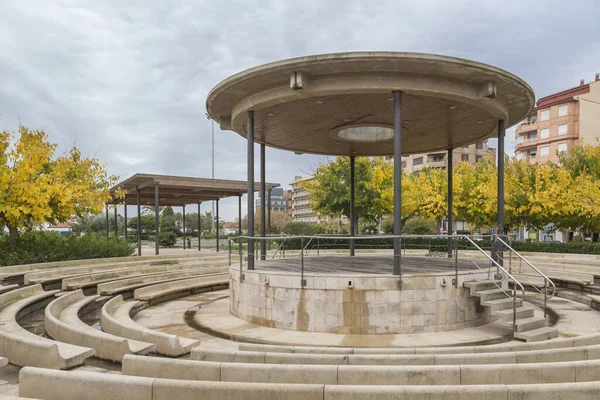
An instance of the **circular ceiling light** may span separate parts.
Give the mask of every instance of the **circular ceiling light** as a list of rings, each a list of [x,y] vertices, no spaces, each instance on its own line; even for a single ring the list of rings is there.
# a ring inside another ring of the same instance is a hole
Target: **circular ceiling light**
[[[394,130],[390,126],[384,125],[347,125],[331,131],[331,135],[336,139],[339,139],[345,141],[363,143],[371,143],[388,141],[393,139],[394,135]]]

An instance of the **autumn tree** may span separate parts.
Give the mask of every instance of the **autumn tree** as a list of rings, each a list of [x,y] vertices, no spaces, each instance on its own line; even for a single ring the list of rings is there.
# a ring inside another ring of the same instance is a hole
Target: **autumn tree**
[[[313,175],[313,179],[302,183],[303,187],[309,192],[309,200],[311,207],[316,213],[332,218],[343,216],[350,217],[350,161],[348,157],[337,157],[336,159],[320,165]],[[376,167],[380,164],[380,170],[385,161],[377,158],[372,159],[358,156],[355,160],[355,214],[358,220],[364,220],[370,222],[375,222],[387,212],[386,205],[387,201],[380,197],[386,192],[372,184]]]
[[[46,134],[42,131],[32,130],[20,125],[18,135],[4,130],[0,135],[0,208],[0,225],[5,225],[9,231],[9,239],[11,252],[16,249],[18,230],[24,227],[30,227],[47,222],[53,223],[64,222],[74,216],[81,216],[91,213],[101,213],[106,202],[110,200],[109,188],[116,181],[116,177],[109,176],[104,165],[94,158],[83,158],[77,148],[73,147],[67,155],[55,157],[56,145],[49,142]]]

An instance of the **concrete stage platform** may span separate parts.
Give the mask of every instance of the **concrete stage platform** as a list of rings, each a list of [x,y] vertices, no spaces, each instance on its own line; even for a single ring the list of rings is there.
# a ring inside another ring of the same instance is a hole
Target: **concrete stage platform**
[[[312,256],[304,258],[304,273],[349,274],[393,274],[393,259],[392,255],[383,256],[379,255],[375,256]],[[455,260],[450,258],[419,256],[402,256],[401,261],[402,274],[413,274],[450,273],[455,270]],[[258,270],[301,272],[301,260],[299,256],[291,258],[257,261],[254,268]],[[458,259],[458,271],[479,270],[470,260]],[[479,261],[481,267],[487,267],[490,263]]]

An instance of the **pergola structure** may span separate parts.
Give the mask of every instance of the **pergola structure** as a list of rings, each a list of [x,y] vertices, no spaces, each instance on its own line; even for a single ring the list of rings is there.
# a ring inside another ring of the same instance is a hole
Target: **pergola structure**
[[[185,206],[191,204],[198,204],[198,250],[201,250],[201,202],[216,201],[216,218],[219,219],[219,199],[238,196],[239,223],[238,228],[240,236],[242,215],[241,206],[241,196],[249,192],[260,191],[261,195],[262,215],[264,215],[265,207],[265,191],[268,191],[268,214],[270,227],[271,192],[273,188],[281,186],[277,184],[264,182],[264,178],[260,183],[255,182],[252,186],[243,181],[174,176],[138,173],[118,183],[110,189],[111,195],[115,198],[115,192],[120,189],[126,193],[124,198],[107,203],[106,217],[107,239],[109,232],[109,219],[108,204],[119,204],[124,206],[124,217],[127,222],[127,205],[137,204],[137,215],[141,216],[141,205],[155,206],[156,248],[155,253],[159,255],[159,206],[183,206],[183,229],[185,233]],[[138,255],[141,255],[141,221],[138,217],[137,225]],[[115,206],[114,218],[114,225],[115,235],[118,235],[117,222],[117,210]],[[216,245],[218,252],[220,234],[217,222],[216,227]],[[248,218],[253,217],[254,204],[248,208]],[[127,226],[125,226],[124,235],[127,240]],[[183,246],[185,250],[185,238]]]
[[[264,172],[264,146],[293,151],[298,154],[307,153],[351,157],[350,207],[350,236],[354,235],[356,220],[354,208],[354,157],[394,155],[394,235],[401,234],[401,169],[402,155],[448,150],[448,204],[449,234],[452,234],[452,149],[494,137],[498,137],[498,219],[497,234],[504,234],[504,145],[505,129],[517,123],[530,113],[534,105],[535,96],[530,86],[517,76],[496,67],[468,60],[431,54],[391,52],[352,52],[301,57],[270,63],[241,72],[222,81],[209,93],[206,104],[208,114],[225,130],[232,130],[247,138],[248,166],[248,186],[254,181],[254,142],[261,144],[261,167]],[[394,275],[401,275],[399,239],[394,239]],[[254,269],[253,257],[248,257],[248,269]],[[253,254],[253,244],[251,239],[248,245],[249,254]],[[249,216],[248,226],[253,226],[253,218]],[[247,202],[252,203],[253,199],[250,193]]]

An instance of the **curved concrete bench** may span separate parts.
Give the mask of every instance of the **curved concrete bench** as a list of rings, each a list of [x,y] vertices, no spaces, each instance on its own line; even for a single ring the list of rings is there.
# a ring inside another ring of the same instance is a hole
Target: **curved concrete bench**
[[[196,259],[209,260],[213,260],[226,259],[228,254],[212,252],[200,253],[197,252],[178,255],[148,256],[136,257],[138,256],[92,259],[88,259],[65,261],[7,266],[2,267],[0,271],[0,281],[17,279],[21,278],[21,284],[23,275],[30,272],[53,270],[59,268],[69,268],[87,266],[105,266],[115,264],[121,265],[126,264],[133,265],[147,263],[151,265],[170,264],[174,264],[184,260]]]
[[[134,299],[146,301],[151,304],[155,304],[170,299],[194,294],[211,290],[221,290],[227,288],[229,284],[228,274],[219,274],[217,275],[207,276],[162,283],[137,289],[134,292]]]
[[[72,344],[94,348],[96,352],[96,356],[103,359],[120,362],[124,354],[146,354],[156,349],[155,344],[131,340],[106,333],[89,326],[78,318],[79,310],[97,300],[99,296],[85,296],[82,291],[78,290],[59,297],[50,303],[45,309],[45,328],[50,337]]]
[[[145,357],[126,355],[123,360],[122,374],[126,375],[170,379],[239,382],[284,383],[349,385],[467,385],[490,384],[527,384],[600,381],[600,360],[538,364],[534,363],[530,364],[508,365],[502,364],[478,366],[466,365],[434,366],[313,365],[249,364],[242,363],[208,362],[186,360],[175,360],[152,357]]]
[[[600,393],[600,382],[584,382],[522,385],[471,385],[407,386],[345,385],[260,383],[234,382],[209,382],[138,377],[79,371],[66,372],[27,367],[20,371],[19,396],[42,397],[47,400],[81,399],[94,400],[169,400],[203,398],[214,400],[228,399],[259,400],[339,400],[419,399],[436,400],[446,399],[465,400],[481,399],[492,400],[534,400],[551,398],[557,400],[575,399],[580,400],[597,400]]]
[[[483,353],[497,353],[511,351],[522,351],[552,349],[559,349],[600,344],[600,333],[570,338],[558,338],[550,340],[537,342],[508,342],[489,345],[467,346],[443,347],[422,347],[410,348],[392,347],[388,348],[348,347],[327,347],[274,345],[251,343],[241,343],[237,344],[238,350],[243,351],[252,351],[277,353],[324,354],[404,354],[408,355],[415,354],[460,354]]]
[[[79,289],[83,289],[103,283],[132,277],[147,276],[153,274],[198,268],[201,267],[213,267],[226,266],[228,261],[220,262],[188,262],[172,265],[150,266],[131,268],[126,268],[107,271],[94,272],[87,274],[62,278],[62,290],[67,291]]]
[[[190,358],[194,360],[220,362],[283,364],[364,365],[433,365],[482,364],[510,364],[578,361],[600,359],[600,345],[567,348],[523,351],[515,351],[491,353],[453,354],[418,354],[414,355],[364,354],[311,354],[277,353],[249,351],[221,350],[198,347],[192,350]]]
[[[83,364],[85,359],[94,355],[95,349],[77,346],[41,337],[34,334],[21,327],[16,320],[18,314],[23,314],[28,307],[39,308],[39,304],[52,297],[57,291],[45,292],[40,285],[36,285],[14,290],[0,295],[0,355],[8,358],[11,363],[20,366],[35,366],[58,369],[67,369]]]
[[[183,338],[147,328],[133,321],[130,316],[131,310],[141,303],[137,301],[125,302],[120,295],[105,303],[102,308],[101,319],[101,325],[104,331],[117,336],[152,343],[156,345],[156,352],[164,355],[176,357],[189,353],[192,348],[198,345],[200,341],[191,339]]]
[[[228,275],[226,272],[228,268],[197,269],[192,269],[166,273],[156,274],[149,276],[145,276],[133,278],[128,278],[116,281],[104,283],[97,286],[97,293],[100,295],[116,295],[125,292],[132,291],[138,288],[157,283],[180,280],[186,278],[201,276],[208,276],[217,274],[222,275]]]
[[[66,278],[79,277],[84,277],[95,273],[120,272],[132,269],[137,269],[146,268],[151,270],[155,269],[155,272],[165,272],[171,269],[176,270],[190,269],[204,267],[228,266],[228,260],[187,260],[183,261],[175,260],[160,261],[154,262],[150,261],[138,262],[133,262],[122,264],[119,263],[95,266],[84,266],[68,268],[59,268],[52,270],[41,271],[26,273],[24,276],[24,284],[27,285],[40,283],[46,285],[51,283],[58,282]]]

